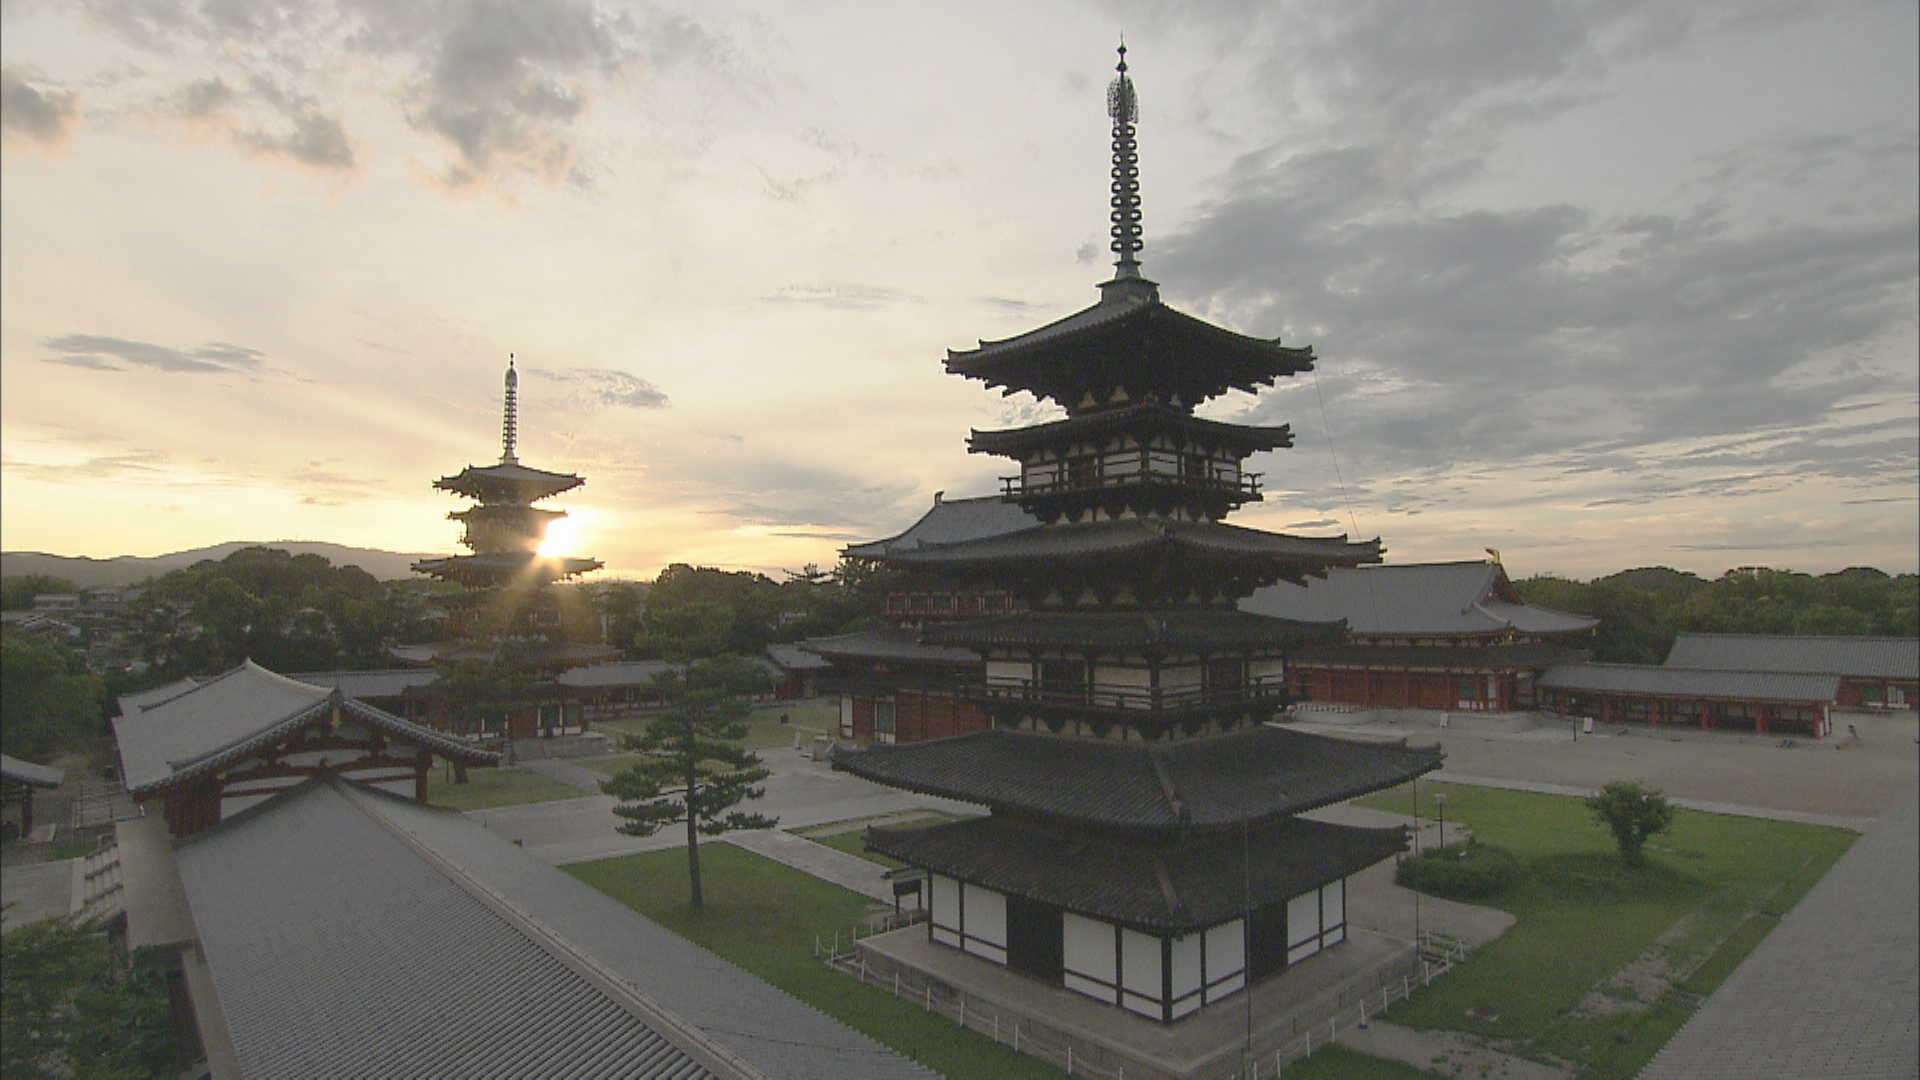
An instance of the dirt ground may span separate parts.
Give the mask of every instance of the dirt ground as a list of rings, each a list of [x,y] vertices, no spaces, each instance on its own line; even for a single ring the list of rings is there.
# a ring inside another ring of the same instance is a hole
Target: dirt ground
[[[1671,797],[1857,819],[1877,818],[1920,776],[1920,722],[1915,713],[1835,712],[1834,735],[1821,740],[1616,726],[1574,739],[1571,722],[1549,719],[1528,730],[1456,716],[1448,729],[1439,728],[1439,714],[1410,712],[1381,716],[1344,730],[1361,737],[1406,737],[1413,745],[1441,745],[1446,753],[1446,773],[1596,789],[1615,779],[1646,783]]]

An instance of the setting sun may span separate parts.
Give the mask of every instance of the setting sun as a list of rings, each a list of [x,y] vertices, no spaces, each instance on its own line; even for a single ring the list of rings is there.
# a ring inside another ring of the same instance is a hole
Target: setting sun
[[[540,556],[550,558],[573,554],[582,534],[582,523],[578,518],[570,516],[553,519],[546,527],[544,539],[537,549]]]

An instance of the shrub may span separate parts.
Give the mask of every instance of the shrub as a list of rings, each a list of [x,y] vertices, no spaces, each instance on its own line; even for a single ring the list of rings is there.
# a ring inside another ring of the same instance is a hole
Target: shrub
[[[1485,899],[1505,892],[1519,882],[1521,871],[1517,859],[1506,849],[1468,841],[1428,850],[1400,861],[1395,874],[1396,883],[1431,895],[1453,899]]]

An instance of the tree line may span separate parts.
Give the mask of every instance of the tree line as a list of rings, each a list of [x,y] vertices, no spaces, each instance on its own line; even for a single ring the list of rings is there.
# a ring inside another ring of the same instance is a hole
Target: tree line
[[[1710,581],[1694,574],[1665,567],[1632,569],[1582,582],[1545,574],[1514,582],[1519,592],[1529,603],[1601,619],[1592,643],[1596,661],[1661,664],[1679,633],[1920,637],[1920,574],[1890,575],[1873,568],[1851,568],[1822,576],[1753,566],[1734,569]]]

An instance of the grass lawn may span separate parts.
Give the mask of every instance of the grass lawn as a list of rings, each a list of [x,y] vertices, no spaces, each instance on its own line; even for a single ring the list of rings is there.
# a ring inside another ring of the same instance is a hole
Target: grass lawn
[[[435,770],[429,780],[429,801],[434,805],[465,811],[585,797],[587,793],[542,775],[511,767],[469,768],[469,782],[463,785],[454,783],[443,769]]]
[[[687,858],[684,850],[674,849],[569,866],[563,869],[603,893],[854,1028],[946,1076],[957,1078],[1052,1078],[1064,1075],[1060,1070],[1016,1053],[986,1037],[828,968],[813,956],[814,935],[852,928],[874,905],[865,898],[724,843],[700,846],[707,906],[697,911],[688,904]]]
[[[902,868],[906,865],[892,858],[866,850],[864,842],[865,828],[844,829],[845,822],[810,830],[802,830],[796,833],[821,844],[892,869]],[[951,815],[930,811],[912,820],[896,822],[892,827],[928,827],[956,819]]]
[[[1419,814],[1436,817],[1432,796],[1444,790],[1448,820],[1469,826],[1480,841],[1510,849],[1522,863],[1523,879],[1513,891],[1487,903],[1517,915],[1517,925],[1422,994],[1393,1008],[1388,1019],[1414,1027],[1459,1030],[1501,1041],[1512,1053],[1575,1068],[1582,1078],[1633,1077],[1693,1013],[1695,996],[1711,993],[1777,920],[1815,884],[1856,838],[1842,830],[1680,810],[1672,830],[1649,841],[1645,867],[1623,866],[1608,834],[1578,799],[1463,786],[1421,784]],[[1610,975],[1646,953],[1679,984],[1609,982]],[[1407,814],[1414,807],[1405,787],[1359,801],[1365,805]]]

